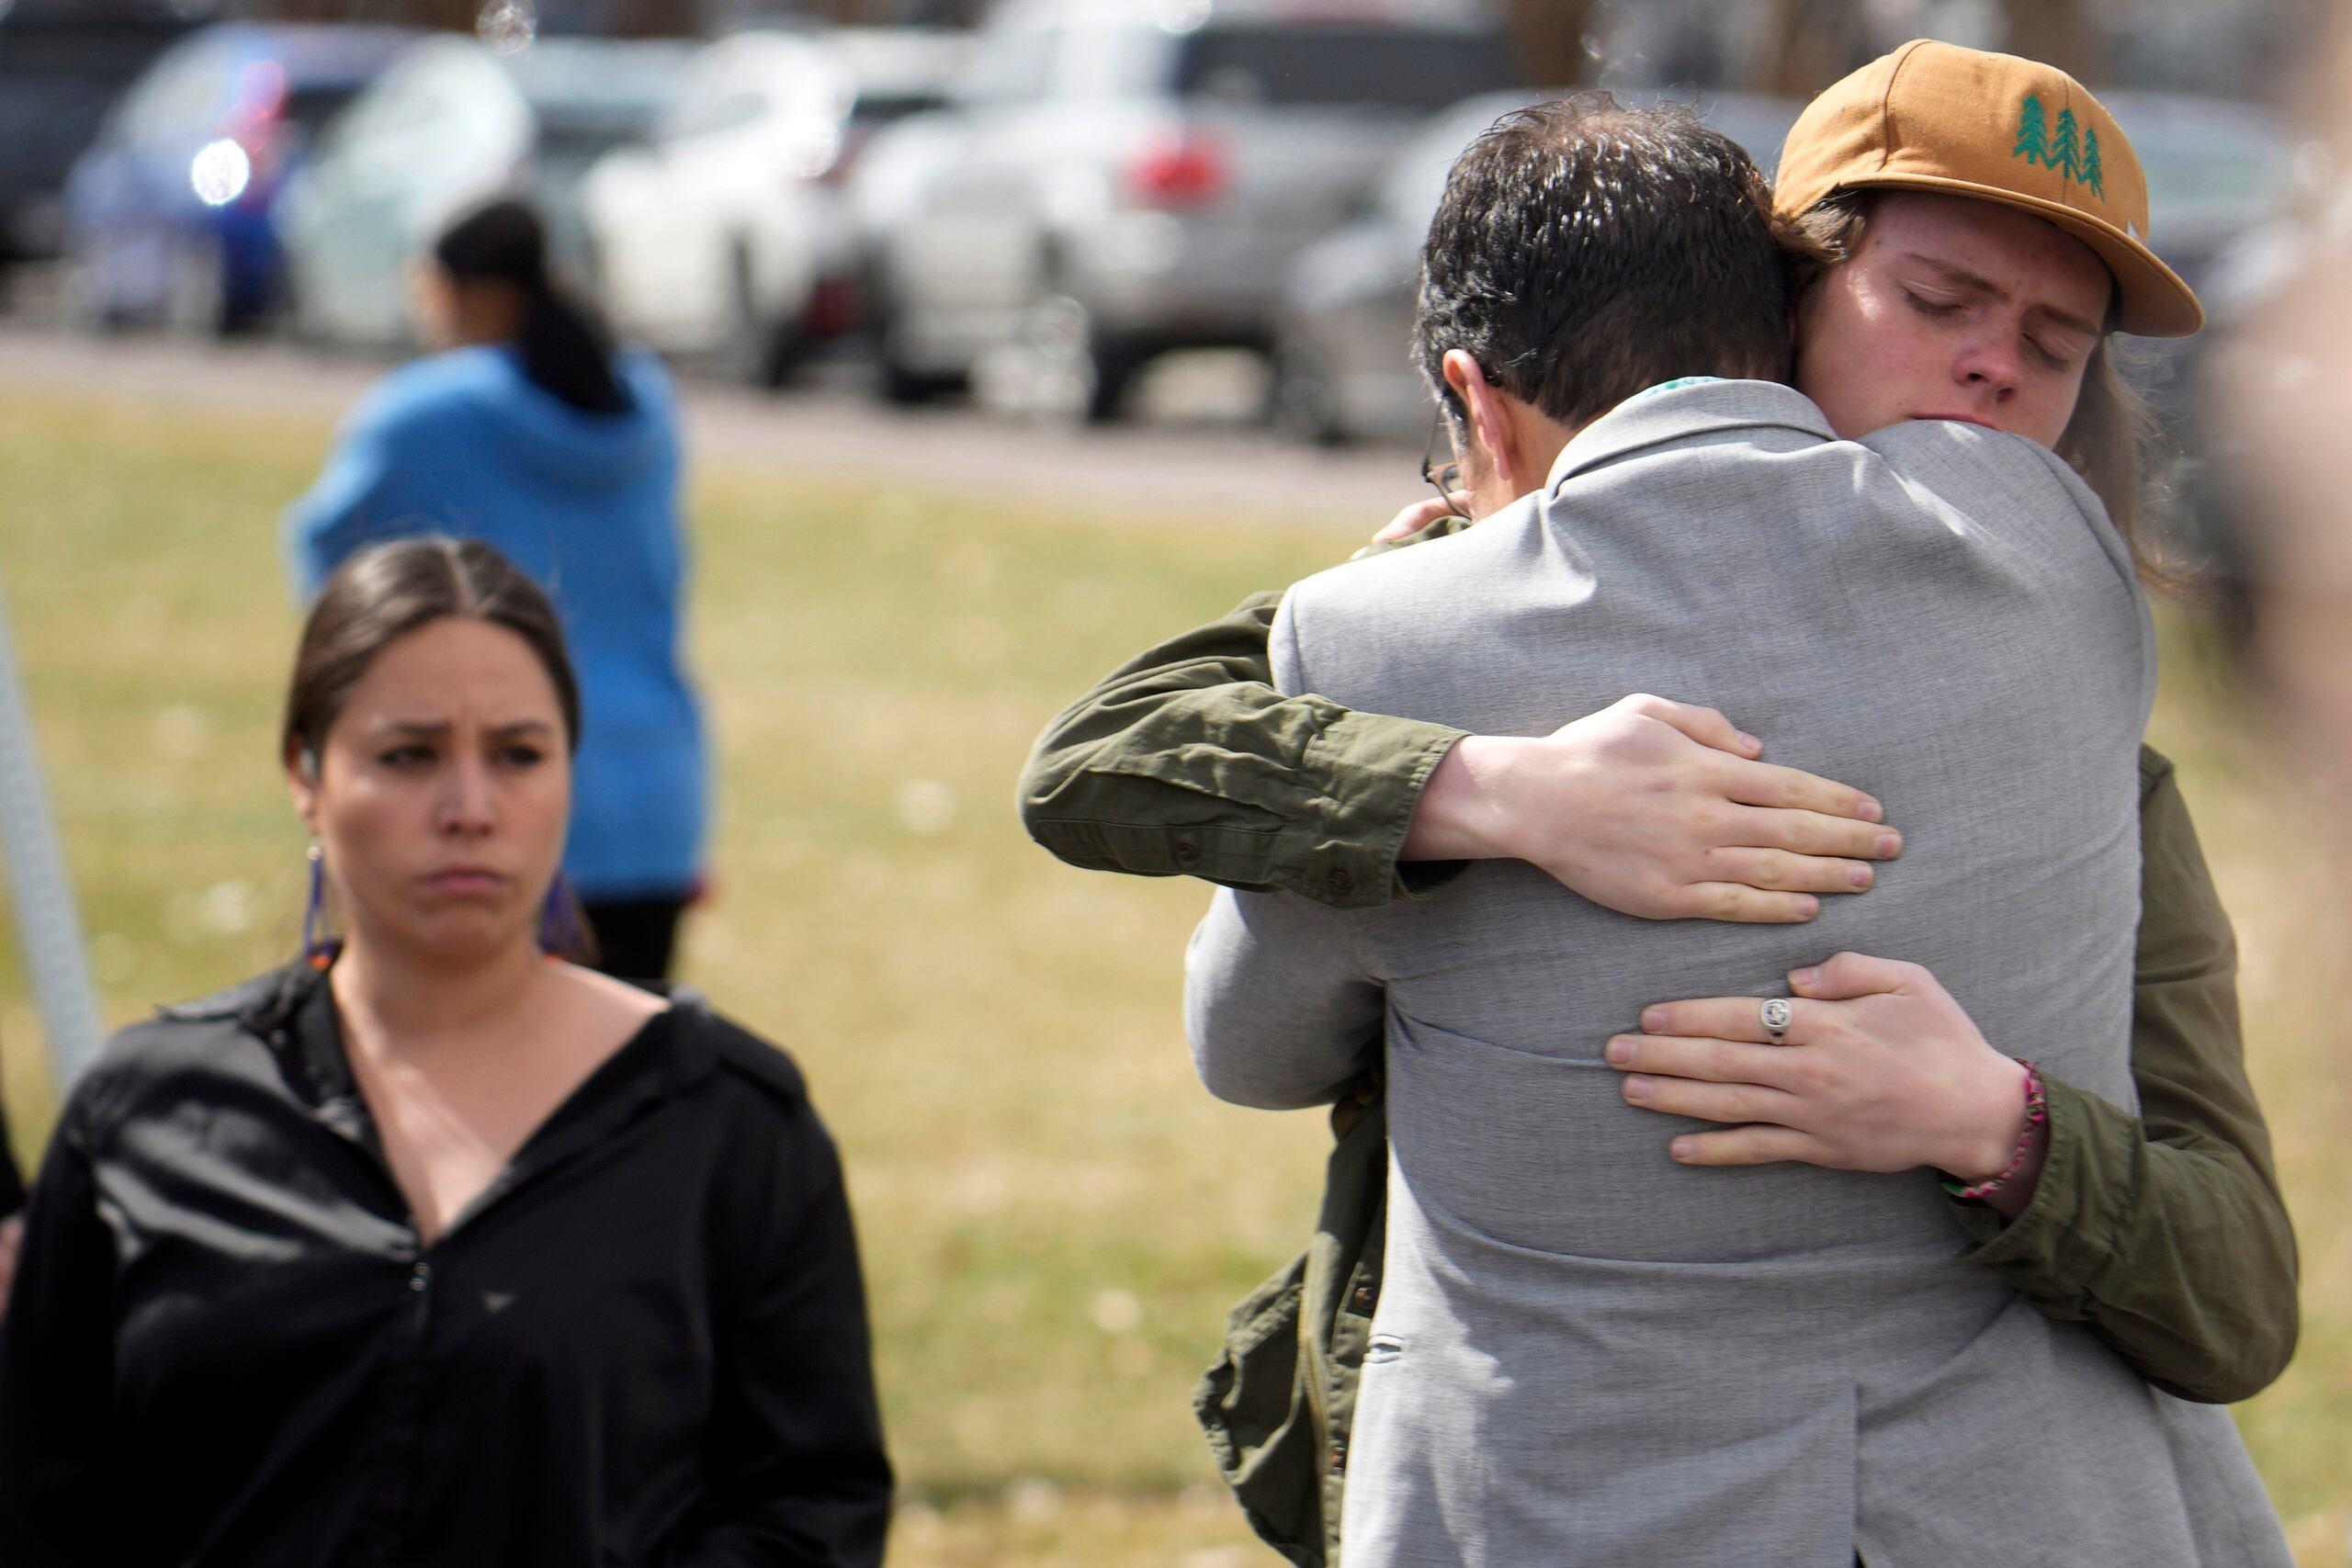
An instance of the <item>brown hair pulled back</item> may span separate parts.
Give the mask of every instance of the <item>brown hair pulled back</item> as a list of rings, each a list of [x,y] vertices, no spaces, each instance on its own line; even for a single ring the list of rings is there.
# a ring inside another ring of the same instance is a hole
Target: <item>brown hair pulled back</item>
[[[581,728],[580,697],[559,621],[543,591],[504,556],[484,542],[431,536],[381,543],[354,554],[327,580],[303,626],[288,689],[281,736],[281,757],[287,765],[313,773],[326,738],[352,691],[382,649],[435,620],[454,617],[483,621],[516,634],[541,662],[555,690],[565,724],[568,750],[577,753]]]
[[[635,405],[614,370],[612,340],[595,311],[550,276],[545,226],[535,210],[522,200],[501,197],[483,201],[451,219],[432,244],[433,260],[453,282],[501,284],[516,291],[525,306],[513,345],[527,378],[566,404],[590,413],[626,413]]]

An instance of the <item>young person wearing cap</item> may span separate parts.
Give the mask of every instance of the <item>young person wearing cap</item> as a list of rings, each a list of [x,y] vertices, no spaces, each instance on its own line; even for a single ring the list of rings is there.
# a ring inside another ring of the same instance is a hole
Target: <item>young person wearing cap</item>
[[[2083,419],[2100,397],[2072,392],[2109,320],[2152,331],[2193,328],[2195,301],[2138,243],[2146,220],[2128,144],[2080,87],[2043,67],[1934,46],[1913,46],[1870,71],[1830,93],[1792,136],[1787,168],[1800,174],[1810,138],[1847,138],[1840,159],[1817,159],[1825,192],[1873,185],[1951,196],[1973,183],[1991,204],[1906,196],[1885,199],[1875,212],[1847,213],[1849,253],[1808,297],[1801,314],[1800,382],[1816,394],[1842,434],[1860,434],[1888,420],[1954,417],[2036,436],[2114,486],[2118,449]],[[1965,1221],[1994,1240],[1977,1256],[2062,1316],[2088,1315],[2143,1372],[2211,1397],[2230,1395],[2215,1382],[2271,1376],[2292,1337],[2291,1247],[2268,1175],[2266,1142],[2240,1069],[2230,1020],[2227,936],[2163,766],[2143,770],[2149,910],[2141,929],[2142,987],[2133,1075],[2146,1105],[2151,1139],[2108,1100],[2051,1084],[2052,1119],[2047,1145],[2025,1151],[2057,1156],[2033,1205],[2004,1234],[1991,1214]],[[1193,869],[1238,881],[1283,884],[1330,901],[1378,901],[1399,839],[1418,839],[1443,852],[1496,852],[1497,842],[1410,817],[1417,791],[1425,808],[1438,802],[1450,763],[1480,811],[1497,808],[1477,795],[1511,773],[1482,777],[1460,729],[1368,718],[1326,701],[1216,689],[1263,661],[1263,604],[1169,648],[1170,671],[1154,675],[1149,655],[1049,730],[1029,799],[1033,829],[1086,789],[1083,766],[1055,769],[1046,750],[1091,724],[1102,735],[1102,710],[1112,709],[1163,743],[1193,723],[1214,732],[1216,744],[1258,763],[1255,784],[1216,817],[1182,821],[1165,806],[1091,812],[1099,830],[1071,859],[1147,858],[1148,834],[1100,831],[1104,821],[1159,828],[1172,858],[1124,869]],[[1482,513],[1534,486],[1548,465],[1524,402],[1487,383],[1477,355],[1445,355],[1443,378],[1468,415],[1463,443],[1475,505]],[[1645,775],[1720,801],[1739,761],[1685,743],[1679,756],[1621,712],[1584,729],[1589,754],[1576,761],[1567,730],[1547,742],[1518,742],[1523,755],[1549,743],[1589,773],[1635,794]],[[1378,870],[1363,877],[1340,863],[1311,878],[1259,852],[1256,864],[1216,863],[1217,839],[1254,838],[1279,852],[1278,831],[1310,838],[1334,809],[1357,813],[1351,838],[1396,823],[1385,846],[1332,845]],[[1889,1012],[1985,1047],[1963,1017],[1917,975],[1894,976],[1894,1003],[1881,996],[1841,1015],[1834,1002],[1796,1010],[1867,1036],[1873,1018]],[[2202,1241],[2215,1222],[2236,1225],[2256,1289],[2200,1277],[2230,1247],[2213,1243],[2213,1256],[2162,1261],[2163,1241],[2193,1230]],[[1935,247],[1954,228],[2007,262],[2033,265],[2035,246],[2046,248],[2056,288]],[[2066,186],[2085,186],[2087,231],[2123,259],[2067,249],[2076,227],[2047,228],[2042,204],[2070,207]],[[1327,794],[1337,803],[1318,822],[1264,786],[1270,763],[1299,767],[1298,797]],[[1853,1164],[1853,1151],[1785,1139],[1741,1156]],[[2217,1321],[2255,1328],[2267,1342],[2256,1360],[2222,1350]],[[1730,751],[1734,744],[1720,719],[1677,709],[1667,718]],[[1701,842],[1680,862],[1654,850],[1616,856],[1656,878],[1703,855]],[[1883,146],[1852,144],[1873,115],[1854,106],[1876,90]],[[1572,852],[1546,864],[1573,886],[1608,856],[1578,865]],[[1687,913],[1609,897],[1606,881],[1580,889],[1635,914]],[[1156,776],[1216,795],[1199,771],[1167,765]],[[1940,140],[1970,156],[1936,166],[1922,151]],[[1939,335],[1951,345],[1942,361],[1889,354],[1931,346]],[[2240,1315],[2248,1303],[2276,1297],[2283,1279],[2283,1311]],[[2098,1259],[2090,1270],[2071,1270],[2064,1256],[2080,1247]],[[2007,138],[1996,154],[1984,152],[1988,125]],[[1650,746],[1654,761],[1624,761],[1635,742]],[[1644,1062],[1651,1087],[1680,1085]],[[1882,1142],[1867,1157],[1882,1163],[1902,1151]],[[1883,992],[1890,976],[1862,972],[1868,989]],[[1576,823],[1547,829],[1573,844]],[[1385,790],[1394,812],[1366,807]],[[1749,879],[1771,886],[1769,867]],[[1728,786],[1753,788],[1752,773]],[[1286,720],[1294,739],[1274,738]]]

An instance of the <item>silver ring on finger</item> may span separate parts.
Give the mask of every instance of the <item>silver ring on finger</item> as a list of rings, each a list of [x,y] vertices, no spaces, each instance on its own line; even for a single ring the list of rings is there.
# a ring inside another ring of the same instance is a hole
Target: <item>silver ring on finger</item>
[[[1785,1043],[1785,1034],[1793,1019],[1792,1002],[1787,998],[1766,998],[1760,1003],[1759,1015],[1761,1025],[1771,1043],[1777,1045]]]

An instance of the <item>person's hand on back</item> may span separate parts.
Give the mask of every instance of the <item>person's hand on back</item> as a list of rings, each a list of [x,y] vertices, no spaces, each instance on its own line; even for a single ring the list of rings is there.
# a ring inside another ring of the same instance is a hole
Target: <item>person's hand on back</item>
[[[1455,744],[1432,773],[1415,810],[1401,860],[1518,859],[1534,864],[1573,891],[1615,911],[1652,919],[1703,919],[1748,923],[1801,923],[1819,913],[1818,896],[1864,892],[1875,878],[1870,862],[1897,856],[1901,837],[1883,823],[1880,805],[1861,791],[1809,773],[1760,761],[1761,743],[1713,710],[1638,693],[1540,738],[1471,736]],[[1374,546],[1405,544],[1450,514],[1467,515],[1465,493],[1408,504],[1374,537]]]
[[[1901,837],[1882,823],[1880,805],[1862,792],[1803,772],[1760,761],[1761,744],[1713,710],[1637,694],[1540,738],[1472,736],[1459,741],[1433,771],[1417,808],[1401,856],[1409,861],[1502,858],[1526,860],[1593,903],[1645,919],[1702,919],[1754,923],[1800,923],[1818,914],[1818,895],[1861,892],[1874,880],[1871,862],[1898,855]]]

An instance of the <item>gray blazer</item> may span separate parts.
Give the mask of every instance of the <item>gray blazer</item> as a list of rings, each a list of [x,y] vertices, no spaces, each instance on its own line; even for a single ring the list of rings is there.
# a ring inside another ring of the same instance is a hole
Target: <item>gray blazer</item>
[[[1916,423],[1841,444],[1803,396],[1772,383],[1705,381],[1653,389],[1579,433],[1541,491],[1457,536],[1324,572],[1292,590],[1272,631],[1282,688],[1483,732],[1535,735],[1638,689],[1720,707],[1786,762],[1842,779],[1886,801],[1907,847],[1865,899],[1833,900],[1804,928],[1645,922],[1583,902],[1524,863],[1482,863],[1428,897],[1343,914],[1283,894],[1218,894],[1188,958],[1187,1021],[1200,1073],[1221,1098],[1273,1108],[1329,1100],[1385,1026],[1392,1148],[1387,1269],[1360,1398],[1343,1523],[1350,1568],[1475,1562],[1502,1568],[1801,1565],[1941,1568],[1988,1562],[2178,1568],[2289,1562],[2275,1517],[2225,1413],[2157,1394],[2079,1325],[2052,1324],[1986,1271],[1969,1268],[1932,1179],[1781,1166],[1726,1171],[1676,1167],[1665,1145],[1686,1123],[1626,1106],[1600,1047],[1657,999],[1783,993],[1785,971],[1847,947],[1928,964],[1995,1042],[2130,1106],[2129,1015],[2138,894],[2136,755],[2155,679],[2152,630],[2123,547],[2097,501],[2061,460],[2030,442],[1955,423]]]

